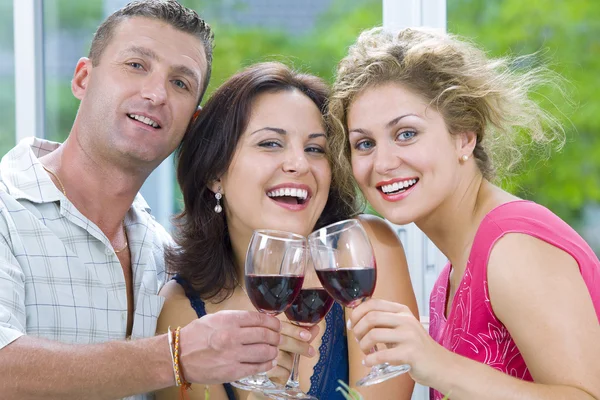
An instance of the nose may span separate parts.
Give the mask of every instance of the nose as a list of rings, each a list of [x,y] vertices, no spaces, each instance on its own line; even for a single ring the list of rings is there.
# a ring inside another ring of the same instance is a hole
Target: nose
[[[401,165],[402,161],[400,157],[394,150],[395,150],[393,146],[388,144],[380,144],[376,149],[374,166],[377,173],[381,175],[385,175],[392,171],[396,169]]]
[[[290,149],[285,152],[285,156],[282,167],[285,173],[289,173],[301,175],[307,173],[309,170],[309,163],[307,159],[303,148],[298,150]]]
[[[166,80],[165,77],[158,73],[149,74],[146,78],[141,89],[141,96],[145,99],[150,101],[154,105],[160,105],[165,103],[167,98]]]

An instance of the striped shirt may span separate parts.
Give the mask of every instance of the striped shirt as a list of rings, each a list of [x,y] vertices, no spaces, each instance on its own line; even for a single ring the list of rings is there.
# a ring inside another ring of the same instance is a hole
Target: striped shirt
[[[25,334],[67,343],[89,344],[125,339],[128,313],[126,284],[121,264],[108,239],[96,225],[79,212],[54,184],[37,158],[56,149],[60,144],[34,138],[23,140],[0,160],[0,349]],[[150,337],[155,334],[157,318],[165,300],[157,294],[165,279],[163,247],[173,242],[168,233],[152,217],[147,204],[138,193],[126,216],[125,223],[131,257],[135,309],[134,314],[132,338]],[[142,395],[134,398],[148,398]]]

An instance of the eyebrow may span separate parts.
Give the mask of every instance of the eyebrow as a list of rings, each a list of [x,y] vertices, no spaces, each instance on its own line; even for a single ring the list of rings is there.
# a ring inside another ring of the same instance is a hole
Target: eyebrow
[[[125,55],[131,53],[136,54],[140,56],[148,58],[155,61],[159,61],[160,59],[158,55],[151,49],[145,47],[137,46],[132,46],[123,51],[122,54]],[[172,69],[176,74],[180,74],[185,76],[192,80],[198,90],[200,86],[200,79],[197,73],[188,67],[184,65],[175,65]]]
[[[391,128],[397,124],[402,119],[410,116],[414,116],[419,117],[419,115],[412,113],[408,113],[395,118],[390,121],[386,124],[386,128]],[[362,134],[369,134],[368,130],[358,128],[349,131],[349,134],[353,132],[359,133]]]
[[[401,120],[406,117],[413,116],[420,117],[416,114],[412,113],[408,113],[400,116],[392,120],[386,124],[386,127],[389,128],[393,127],[395,125]]]
[[[264,130],[272,131],[281,135],[287,135],[288,132],[285,130],[280,128],[270,127],[263,127],[249,134],[251,135]],[[311,139],[319,137],[325,137],[327,136],[323,133],[312,133],[308,135],[309,139]]]

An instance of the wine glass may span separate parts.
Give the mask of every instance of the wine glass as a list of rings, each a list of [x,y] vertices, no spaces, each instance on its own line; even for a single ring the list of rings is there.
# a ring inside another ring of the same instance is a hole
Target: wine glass
[[[317,324],[327,315],[333,304],[334,300],[323,287],[316,273],[308,247],[304,246],[299,250],[307,260],[302,289],[292,304],[285,310],[285,314],[291,323],[302,327],[309,328]],[[298,375],[298,364],[300,355],[296,353],[293,359],[292,369],[290,375],[283,391],[277,391],[274,396],[268,396],[274,399],[291,399],[320,400],[317,398],[305,393],[299,388]]]
[[[358,220],[352,219],[335,223],[322,228],[310,234],[308,238],[311,253],[318,276],[324,287],[335,300],[347,307],[354,308],[373,294],[376,282],[376,262],[370,242],[364,229]],[[373,366],[369,374],[358,381],[356,386],[367,386],[379,383],[404,373],[411,369],[408,365],[393,366],[386,363]],[[374,347],[371,352],[377,351]]]
[[[258,311],[273,316],[280,314],[292,303],[302,288],[306,259],[301,250],[306,246],[306,239],[302,236],[287,232],[271,230],[257,230],[252,234],[245,261],[245,280],[248,297]],[[281,385],[277,385],[270,380],[265,373],[259,373],[231,383],[235,387],[244,390],[284,389]]]

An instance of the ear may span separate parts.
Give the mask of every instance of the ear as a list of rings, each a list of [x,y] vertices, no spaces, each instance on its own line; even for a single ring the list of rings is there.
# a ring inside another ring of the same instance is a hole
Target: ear
[[[217,193],[220,189],[220,191],[223,195],[223,187],[221,178],[220,178],[218,179],[217,179],[208,184],[208,188],[214,193]]]
[[[71,87],[73,95],[78,99],[82,100],[85,95],[93,67],[90,59],[86,57],[81,57],[76,66],[73,78],[71,82]]]
[[[202,108],[199,104],[196,110],[193,115],[190,123],[194,123],[196,119],[197,119],[201,112]]]
[[[468,132],[463,132],[457,135],[456,147],[458,154],[458,159],[464,155],[471,157],[475,147],[476,146],[477,136],[474,132],[470,131],[466,131]]]

